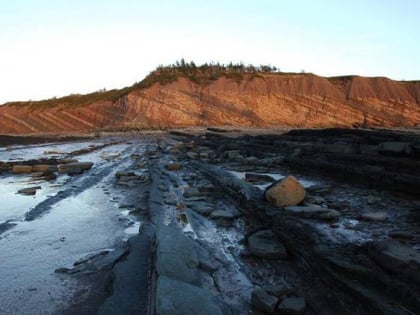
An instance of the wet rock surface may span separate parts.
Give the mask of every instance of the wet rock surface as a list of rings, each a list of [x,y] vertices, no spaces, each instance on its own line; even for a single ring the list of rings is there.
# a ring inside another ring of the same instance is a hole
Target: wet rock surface
[[[71,184],[64,186],[61,191],[39,202],[22,217],[26,224],[33,224],[54,215],[64,201],[71,197],[84,198],[84,192],[100,186],[102,198],[107,198],[119,214],[116,220],[123,225],[135,217],[138,222],[125,225],[135,233],[111,250],[102,250],[98,253],[55,267],[55,275],[69,281],[73,278],[87,286],[83,294],[71,296],[72,303],[55,313],[68,314],[388,314],[415,314],[419,308],[420,240],[419,200],[415,192],[418,187],[418,136],[401,132],[350,130],[295,131],[281,135],[248,135],[237,132],[221,132],[217,128],[204,133],[183,131],[160,135],[140,143],[133,139],[127,151],[101,153],[101,161],[76,158],[84,162],[68,161],[74,165],[92,162],[91,168],[73,177],[67,177]],[[267,198],[267,191],[279,184],[291,181],[293,186],[285,195],[287,199],[295,195],[293,202],[277,202],[274,197]],[[17,220],[5,219],[0,225],[0,232],[7,237],[22,224]],[[46,166],[37,168],[38,172],[51,171],[58,176],[52,183],[61,179],[74,166],[68,166],[63,174]],[[20,196],[26,200],[43,197],[50,184],[42,180],[41,189],[31,198]],[[12,164],[5,162],[2,176],[11,177]],[[55,163],[25,163],[33,168],[37,165],[62,165],[62,157]],[[19,174],[19,178],[30,178],[30,174]],[[65,244],[70,234],[58,242]],[[22,189],[36,186],[25,183]]]

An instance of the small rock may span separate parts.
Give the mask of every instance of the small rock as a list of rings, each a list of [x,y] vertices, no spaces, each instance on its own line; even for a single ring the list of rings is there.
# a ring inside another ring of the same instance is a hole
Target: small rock
[[[176,196],[175,195],[171,195],[173,196],[166,197],[164,200],[165,203],[171,205],[176,205],[178,202],[178,200]]]
[[[254,255],[260,257],[268,259],[276,259],[283,258],[287,257],[287,252],[285,247],[280,242],[276,237],[272,231],[268,230],[263,230],[255,233],[248,237],[248,244],[250,252]]]
[[[210,218],[214,220],[215,221],[217,225],[227,227],[231,226],[233,222],[234,216],[233,214],[227,211],[223,210],[215,210],[217,211],[213,211],[210,215]]]
[[[292,297],[284,299],[277,308],[277,310],[280,314],[291,315],[298,315],[303,314],[306,308],[306,302],[305,298],[301,297]]]
[[[28,188],[20,189],[18,192],[18,193],[24,195],[35,195],[37,190],[42,188],[40,186],[37,186]]]
[[[12,169],[12,172],[15,174],[20,174],[31,173],[32,171],[32,166],[24,165],[14,165]]]
[[[388,216],[386,212],[369,212],[360,215],[360,219],[368,221],[384,221],[388,219]]]
[[[182,168],[182,165],[178,163],[170,163],[167,165],[167,169],[170,171],[174,171],[179,170]]]
[[[32,168],[32,172],[40,172],[53,171],[57,171],[58,169],[56,165],[34,165]]]
[[[197,154],[199,153],[193,152],[187,152],[186,156],[187,155],[190,159],[197,159],[199,155]]]
[[[94,163],[90,162],[77,162],[73,163],[63,164],[59,165],[58,169],[60,173],[67,173],[72,170],[76,170],[81,169],[79,170],[85,171],[90,169],[93,167]]]
[[[187,198],[201,195],[202,194],[197,187],[190,187],[186,188],[184,192],[184,196]]]
[[[229,151],[225,151],[224,153],[224,157],[228,159],[235,159],[240,158],[242,157],[241,152],[240,150],[233,150]]]
[[[305,203],[315,204],[318,205],[326,203],[326,201],[323,197],[319,196],[307,196],[305,199]]]
[[[32,178],[41,178],[43,176],[43,172],[32,172],[31,175]]]
[[[203,202],[195,202],[187,205],[194,211],[204,216],[207,216],[214,211],[214,208],[212,204],[210,204]]]
[[[264,289],[270,294],[279,298],[292,293],[293,292],[293,288],[291,287],[289,283],[284,282],[279,284],[266,286]]]
[[[67,175],[72,176],[74,176],[79,175],[83,173],[83,170],[80,168],[73,168],[75,169],[71,169],[67,171]]]
[[[129,177],[136,176],[136,174],[134,172],[130,171],[120,171],[116,172],[115,176],[118,178],[125,177]]]
[[[268,187],[264,193],[265,199],[272,204],[278,207],[293,206],[298,204],[304,200],[305,196],[305,190],[303,186],[297,181],[295,177],[291,176],[287,176],[287,177],[279,181]]]
[[[275,309],[278,302],[278,298],[269,294],[263,289],[258,287],[253,290],[251,300],[254,307],[259,310],[268,313],[272,313]]]

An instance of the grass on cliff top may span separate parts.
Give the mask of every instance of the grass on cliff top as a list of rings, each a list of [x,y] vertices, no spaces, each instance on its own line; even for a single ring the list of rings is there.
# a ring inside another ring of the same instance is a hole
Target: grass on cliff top
[[[68,96],[38,101],[15,102],[11,102],[4,104],[11,106],[28,106],[32,109],[39,108],[49,108],[57,106],[85,106],[95,102],[104,101],[115,102],[135,90],[139,90],[147,88],[157,83],[164,85],[174,82],[180,77],[184,77],[201,86],[206,86],[223,76],[227,78],[241,82],[246,74],[250,74],[254,77],[260,77],[265,74],[270,73],[282,74],[277,68],[267,65],[262,65],[257,67],[252,65],[236,64],[231,63],[227,65],[221,64],[208,63],[198,66],[193,62],[187,63],[182,59],[174,64],[167,66],[159,66],[141,81],[131,86],[120,89],[115,89],[107,91],[103,90],[83,95],[81,94],[72,94]]]

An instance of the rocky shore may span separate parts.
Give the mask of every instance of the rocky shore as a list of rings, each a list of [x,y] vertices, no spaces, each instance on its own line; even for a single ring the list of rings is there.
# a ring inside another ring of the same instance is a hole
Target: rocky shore
[[[170,138],[164,139],[148,155],[151,183],[147,213],[152,227],[148,226],[147,238],[152,232],[150,271],[149,314],[414,314],[420,306],[418,299],[419,289],[418,274],[420,267],[418,216],[419,202],[415,193],[418,189],[417,159],[419,139],[417,135],[376,131],[327,130],[323,131],[296,131],[280,136],[231,136],[217,131],[199,135],[175,132]],[[264,188],[270,184],[282,185],[296,193],[294,188],[274,180],[282,174],[294,174],[305,183],[305,170],[316,180],[303,189],[304,195],[285,204],[278,204],[263,194]],[[385,176],[393,183],[381,181]],[[341,173],[334,171],[340,166]]]
[[[127,192],[118,201],[121,208],[126,210],[140,221],[139,233],[129,239],[126,245],[117,250],[97,254],[75,264],[73,268],[60,268],[55,272],[90,283],[90,293],[62,313],[67,314],[270,314],[415,314],[420,307],[420,199],[420,177],[418,161],[420,154],[420,136],[411,132],[380,130],[298,130],[275,134],[249,134],[245,131],[233,131],[217,128],[198,133],[184,130],[160,135],[148,143],[142,154],[132,154],[124,169],[116,171],[113,177],[115,191]]]

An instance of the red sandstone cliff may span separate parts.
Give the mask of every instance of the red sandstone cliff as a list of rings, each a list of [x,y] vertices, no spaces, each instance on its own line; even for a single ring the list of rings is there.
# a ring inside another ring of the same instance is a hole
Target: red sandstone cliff
[[[72,105],[64,104],[58,99],[47,106],[43,106],[36,103],[11,103],[0,106],[0,134],[15,134],[57,132],[90,131],[106,129],[137,128],[157,128],[191,126],[211,126],[224,125],[258,127],[280,126],[301,127],[324,127],[343,126],[348,127],[366,124],[371,126],[392,127],[405,127],[420,124],[420,81],[400,82],[384,78],[368,78],[355,76],[326,78],[310,74],[244,74],[241,80],[227,78],[223,76],[207,85],[197,84],[184,77],[180,77],[174,81],[164,85],[157,83],[145,88],[132,88],[114,100],[97,100],[87,103]]]

